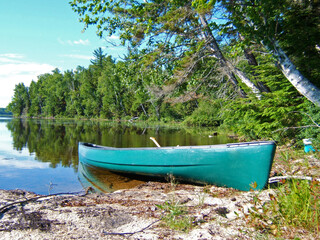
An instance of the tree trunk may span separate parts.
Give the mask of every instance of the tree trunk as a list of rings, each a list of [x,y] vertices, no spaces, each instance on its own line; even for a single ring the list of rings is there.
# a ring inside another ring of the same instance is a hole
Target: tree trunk
[[[140,104],[141,107],[146,117],[149,118],[149,117],[143,105],[144,104]]]
[[[160,109],[161,105],[157,103],[159,102],[155,102],[151,101],[151,103],[154,108],[156,116],[159,122],[161,119]]]
[[[232,65],[229,61],[226,61],[226,63],[228,67],[234,74],[240,78],[240,79],[245,85],[251,89],[251,90],[256,96],[260,101],[261,97],[261,92],[257,86],[240,70]]]
[[[299,93],[305,97],[314,104],[319,107],[320,107],[320,90],[298,71],[295,66],[284,52],[276,41],[273,42],[274,51],[274,55],[278,58],[278,62],[281,70],[282,72],[292,85],[297,89]]]
[[[203,36],[208,43],[209,48],[210,48],[214,55],[220,62],[221,66],[227,68],[228,76],[233,84],[237,84],[237,80],[235,79],[235,75],[247,86],[251,89],[251,90],[256,96],[259,100],[261,97],[261,92],[257,86],[240,70],[234,66],[233,67],[232,63],[227,60],[222,53],[217,42],[208,26],[207,20],[205,18],[202,14],[199,14],[200,20],[204,30],[203,32]]]
[[[245,48],[244,51],[244,55],[247,60],[249,65],[256,66],[258,66],[258,63],[255,57],[250,48]],[[261,92],[270,92],[270,90],[263,82],[259,81],[257,81],[257,86]],[[245,40],[243,36],[239,33],[238,34],[239,38],[242,42],[243,41]],[[256,75],[254,70],[254,76],[257,76],[257,73]]]
[[[244,50],[244,54],[247,60],[249,65],[258,66],[258,64],[254,55],[251,50],[252,49],[247,48],[245,49]]]

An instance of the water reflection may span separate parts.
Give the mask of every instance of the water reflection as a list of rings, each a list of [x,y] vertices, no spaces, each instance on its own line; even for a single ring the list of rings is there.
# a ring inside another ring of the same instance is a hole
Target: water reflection
[[[78,166],[78,141],[89,142],[101,145],[116,147],[151,147],[155,145],[149,138],[151,136],[155,137],[161,146],[175,146],[200,145],[226,143],[229,139],[225,136],[221,136],[210,138],[207,135],[193,129],[154,127],[144,126],[146,127],[140,127],[133,125],[120,124],[107,122],[87,121],[33,120],[14,119],[7,123],[7,128],[11,131],[11,135],[13,139],[13,149],[20,151],[27,149],[29,153],[35,153],[35,159],[41,162],[50,162],[50,167],[54,168],[59,164],[65,167],[73,167],[77,172]]]
[[[101,192],[106,193],[115,191],[115,190],[131,188],[144,183],[143,179],[140,180],[126,176],[127,175],[118,174],[105,170],[86,165],[80,162],[79,165],[78,178],[84,189],[91,187],[94,192]]]
[[[66,126],[63,122],[59,123],[51,120],[32,120],[14,119],[7,123],[7,127],[10,131],[12,136],[13,148],[18,151],[22,151],[25,149],[31,154],[35,154],[35,160],[42,162],[49,163],[51,168],[56,168],[59,164],[65,167],[72,167],[77,170],[78,161],[77,152],[77,136],[75,136],[72,129],[74,125]]]
[[[27,160],[15,159],[12,157],[2,157],[2,159],[0,162],[0,167],[2,167],[4,166],[19,169],[44,169],[49,167],[49,163],[44,163],[38,162],[31,160]]]

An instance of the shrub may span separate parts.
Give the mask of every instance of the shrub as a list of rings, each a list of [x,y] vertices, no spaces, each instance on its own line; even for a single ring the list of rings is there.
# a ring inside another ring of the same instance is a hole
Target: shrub
[[[221,105],[220,101],[201,101],[198,108],[189,116],[184,120],[184,124],[191,126],[216,126],[220,125],[221,121],[221,119],[219,113],[220,109],[222,105]]]

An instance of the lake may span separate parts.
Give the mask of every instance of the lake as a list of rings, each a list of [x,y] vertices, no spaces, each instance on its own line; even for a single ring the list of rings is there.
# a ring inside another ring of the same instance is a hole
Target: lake
[[[99,192],[110,192],[118,189],[129,188],[150,180],[129,175],[112,173],[108,171],[84,166],[78,162],[78,145],[79,141],[114,147],[151,147],[155,146],[149,137],[155,137],[161,146],[176,146],[220,144],[234,141],[225,135],[209,136],[210,130],[203,128],[174,128],[137,124],[133,122],[119,123],[105,121],[73,120],[52,120],[20,119],[0,117],[0,189],[22,189],[41,194],[48,194],[64,192],[79,192],[90,186]]]

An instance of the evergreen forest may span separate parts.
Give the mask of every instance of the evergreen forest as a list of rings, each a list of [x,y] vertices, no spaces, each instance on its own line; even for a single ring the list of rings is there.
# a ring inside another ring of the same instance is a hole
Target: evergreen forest
[[[177,122],[192,126],[219,126],[251,139],[266,138],[280,139],[309,137],[320,140],[319,134],[320,112],[320,2],[315,0],[153,0],[144,1],[130,0],[105,1],[101,0],[72,0],[70,5],[85,28],[95,28],[98,36],[102,38],[114,35],[119,36],[122,45],[126,46],[128,50],[124,58],[115,59],[109,55],[107,49],[98,48],[93,53],[93,58],[87,68],[79,66],[75,69],[62,72],[58,69],[46,74],[41,75],[28,86],[21,83],[16,85],[13,98],[7,108],[16,117],[73,118],[123,120],[135,120],[166,123]]]

